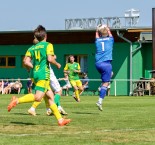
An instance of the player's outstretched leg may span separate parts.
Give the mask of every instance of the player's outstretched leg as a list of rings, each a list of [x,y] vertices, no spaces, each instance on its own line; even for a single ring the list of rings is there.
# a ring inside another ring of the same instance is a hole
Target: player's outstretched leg
[[[28,95],[24,95],[23,97],[18,98],[15,96],[12,97],[11,101],[8,106],[7,109],[8,107],[8,112],[10,112],[12,108],[13,108],[18,104],[32,102],[36,99],[35,98],[33,94],[26,94]]]
[[[16,96],[13,96],[11,99],[11,100],[8,106],[8,112],[10,112],[12,108],[13,108],[18,104],[18,100]]]

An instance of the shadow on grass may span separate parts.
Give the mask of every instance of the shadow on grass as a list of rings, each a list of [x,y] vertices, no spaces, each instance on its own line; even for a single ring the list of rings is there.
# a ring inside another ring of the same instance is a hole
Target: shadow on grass
[[[17,124],[28,125],[37,125],[33,123],[21,122],[9,122],[13,124]]]
[[[13,113],[16,115],[30,115],[27,113]]]
[[[16,115],[23,115],[34,116],[27,113],[13,113]],[[39,115],[41,114],[37,114],[37,116]]]
[[[85,112],[73,112],[71,113],[80,114],[98,114],[94,112],[95,113]]]

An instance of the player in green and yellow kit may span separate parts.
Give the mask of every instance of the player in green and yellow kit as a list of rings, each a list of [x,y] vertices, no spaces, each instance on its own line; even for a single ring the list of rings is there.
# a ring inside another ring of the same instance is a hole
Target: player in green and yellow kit
[[[61,126],[63,126],[69,123],[70,123],[71,120],[69,119],[63,119],[57,108],[56,104],[54,102],[54,95],[50,87],[50,76],[49,63],[53,64],[54,65],[58,68],[62,67],[61,66],[60,64],[56,62],[55,58],[53,55],[53,48],[51,43],[47,42],[46,43],[47,35],[46,30],[43,26],[39,25],[34,31],[34,37],[40,42],[30,47],[26,53],[26,57],[24,60],[24,64],[29,68],[32,70],[31,73],[32,78],[35,85],[36,94],[29,94],[25,95],[22,97],[18,98],[14,96],[13,96],[11,101],[9,105],[8,106],[8,112],[10,112],[12,108],[16,106],[18,104],[32,102],[36,101],[40,102],[44,96],[47,97],[50,108],[58,121],[58,125]]]
[[[75,60],[75,59],[73,55],[70,55],[69,58],[69,63],[67,63],[64,69],[64,72],[67,73],[68,73],[70,82],[74,89],[75,95],[76,96],[73,96],[76,101],[79,102],[80,102],[80,98],[79,95],[83,90],[82,83],[79,77],[79,74],[81,71],[79,63],[73,61]]]
[[[55,75],[51,65],[49,65],[50,73],[50,86],[52,90],[55,95],[54,96],[54,101],[57,106],[60,113],[60,114],[64,115],[68,115],[67,114],[60,104],[60,97],[62,93],[62,89]],[[35,116],[36,116],[36,111],[35,111],[38,106],[39,106],[41,102],[39,102],[35,101],[32,105],[30,109],[28,111],[29,114]],[[47,101],[46,97],[44,97],[45,102],[47,111],[46,112],[46,113],[48,116],[52,114],[53,114],[50,108],[49,109],[48,99]],[[35,39],[33,41],[34,45],[35,44],[39,43],[39,41]],[[54,49],[52,45],[53,55],[55,58],[56,60],[56,55],[54,53]],[[27,57],[26,55],[24,59]]]

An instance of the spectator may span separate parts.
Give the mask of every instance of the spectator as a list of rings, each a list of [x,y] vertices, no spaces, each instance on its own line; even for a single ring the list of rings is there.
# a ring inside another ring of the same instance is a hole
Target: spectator
[[[0,94],[2,92],[3,95],[3,87],[4,83],[2,79],[0,82]]]
[[[19,78],[12,86],[12,87],[15,93],[16,91],[19,95],[22,87],[22,84],[20,80]]]
[[[10,89],[11,87],[11,91],[10,94],[13,90],[14,92],[14,87],[12,86],[16,83],[15,82],[13,78],[12,80],[9,84]]]
[[[8,79],[5,81],[4,82],[4,94],[10,94],[11,93],[11,89]]]
[[[31,79],[29,78],[28,77],[27,85],[27,89],[28,93],[32,93],[32,87],[33,83]]]
[[[88,90],[89,86],[88,87],[89,79],[87,75],[87,73],[83,73],[82,80],[82,85],[84,90],[79,94],[81,95],[83,92],[83,91]]]
[[[151,95],[155,95],[155,78],[151,78],[150,87],[151,85]]]
[[[69,80],[68,75],[67,73],[64,73],[64,78],[59,78],[59,80],[63,80],[67,83],[62,87],[62,90],[65,90],[65,95],[68,96],[69,94],[69,89],[72,88],[72,87]]]

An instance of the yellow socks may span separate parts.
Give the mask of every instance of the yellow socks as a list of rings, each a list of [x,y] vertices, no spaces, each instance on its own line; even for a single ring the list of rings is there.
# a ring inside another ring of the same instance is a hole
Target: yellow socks
[[[62,117],[58,110],[58,109],[55,103],[53,103],[50,107],[50,108],[55,116],[57,120],[63,119],[62,118]]]
[[[19,104],[22,103],[26,103],[35,101],[35,98],[33,94],[26,94],[28,95],[24,95],[23,97],[18,98],[18,102]]]
[[[78,91],[80,95],[82,91],[80,90],[78,90]]]
[[[79,100],[80,99],[79,94],[79,90],[75,90],[75,94],[77,99]]]
[[[39,106],[41,102],[39,102],[35,101],[32,105],[33,108],[37,108],[38,104]]]

